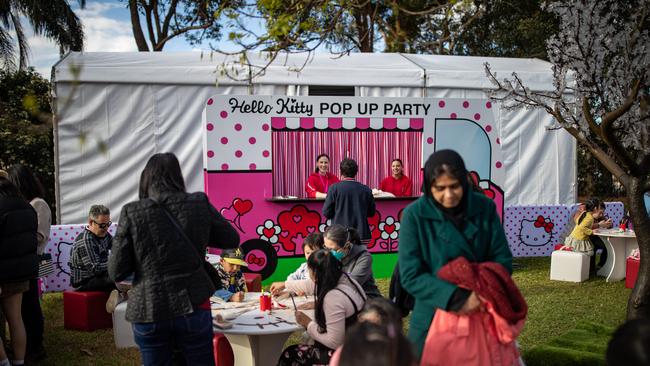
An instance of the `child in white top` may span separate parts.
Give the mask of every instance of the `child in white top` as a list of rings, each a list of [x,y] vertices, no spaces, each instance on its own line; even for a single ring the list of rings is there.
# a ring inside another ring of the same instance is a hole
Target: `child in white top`
[[[307,265],[307,261],[312,253],[318,250],[323,248],[324,244],[323,234],[319,232],[310,234],[303,240],[302,246],[304,254],[306,261],[299,266],[297,270],[290,274],[287,278],[287,280],[304,280],[309,278],[308,270]]]

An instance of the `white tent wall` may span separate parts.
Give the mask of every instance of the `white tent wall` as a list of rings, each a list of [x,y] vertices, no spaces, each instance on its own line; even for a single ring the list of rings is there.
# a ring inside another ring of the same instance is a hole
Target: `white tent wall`
[[[501,146],[503,154],[506,178],[504,188],[506,206],[517,205],[539,205],[570,204],[575,202],[577,194],[576,140],[564,129],[554,130],[546,129],[552,124],[553,118],[543,110],[519,109],[515,111],[506,111],[497,104],[493,104],[495,119],[499,125]],[[433,98],[486,98],[485,93],[481,90],[426,88],[426,96]]]
[[[122,205],[137,199],[139,175],[150,156],[160,152],[174,152],[179,159],[188,191],[203,191],[201,116],[205,102],[211,96],[217,94],[248,94],[248,86],[226,86],[222,87],[183,85],[81,83],[73,93],[71,83],[56,83],[58,122],[55,129],[57,153],[57,203],[59,223],[66,224],[86,222],[89,208],[94,204],[104,204],[112,210],[112,218],[117,222]],[[257,85],[254,90],[260,94],[285,94],[286,86],[263,86]],[[105,148],[100,148],[99,143],[104,144]]]
[[[189,191],[203,190],[201,118],[205,101],[215,94],[308,95],[309,85],[354,86],[356,96],[384,97],[486,98],[482,88],[488,86],[482,66],[486,58],[389,54],[353,54],[339,58],[318,54],[298,73],[287,70],[303,65],[301,56],[278,60],[250,86],[224,78],[215,83],[216,69],[224,60],[190,53],[71,53],[53,69],[58,123],[54,130],[58,222],[64,224],[86,222],[89,205],[100,203],[110,207],[114,221],[119,220],[119,212],[124,204],[137,198],[139,175],[149,157],[158,152],[174,152],[179,158]],[[551,120],[543,111],[523,110],[506,113],[494,108],[500,128],[506,168],[506,205],[545,204],[566,204],[575,202],[575,142],[565,131],[548,131],[544,128]],[[539,60],[495,59],[490,60],[496,70],[523,71],[524,81],[529,81],[538,89],[552,89],[550,64]],[[104,150],[97,148],[100,140],[105,146]],[[80,68],[76,73],[71,65]],[[264,58],[252,62],[262,63]]]

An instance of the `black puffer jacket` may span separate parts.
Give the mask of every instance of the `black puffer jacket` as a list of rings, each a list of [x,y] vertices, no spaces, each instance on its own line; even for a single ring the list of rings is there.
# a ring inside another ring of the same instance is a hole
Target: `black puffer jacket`
[[[108,270],[111,278],[119,282],[134,272],[133,288],[129,293],[126,319],[131,322],[153,322],[172,318],[193,312],[194,308],[209,298],[215,290],[207,274],[203,269],[198,253],[205,253],[206,246],[225,248],[233,248],[239,246],[239,236],[237,232],[209,202],[205,193],[175,193],[157,198],[158,203],[149,199],[129,203],[123,207],[117,231],[113,241]],[[177,221],[194,244],[195,248],[189,246],[158,204],[166,208]]]
[[[38,271],[38,261],[36,252],[37,244],[37,214],[30,204],[22,198],[14,197],[2,197],[0,200],[0,283],[11,282],[16,282],[36,278]]]

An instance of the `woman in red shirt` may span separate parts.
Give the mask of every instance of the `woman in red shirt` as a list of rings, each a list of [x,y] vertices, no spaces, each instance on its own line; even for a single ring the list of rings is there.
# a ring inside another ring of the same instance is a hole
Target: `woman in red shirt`
[[[401,159],[393,159],[391,163],[391,169],[392,175],[383,179],[380,185],[380,190],[382,191],[391,193],[398,197],[412,196],[412,182],[407,176],[403,174],[403,165]]]
[[[325,198],[329,187],[340,181],[337,177],[329,172],[329,156],[326,154],[321,154],[316,158],[317,165],[314,172],[309,177],[305,189],[309,198]]]

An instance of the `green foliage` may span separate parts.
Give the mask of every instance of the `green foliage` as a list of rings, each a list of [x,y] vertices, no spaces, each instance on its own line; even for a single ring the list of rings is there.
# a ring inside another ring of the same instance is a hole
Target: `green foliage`
[[[81,22],[70,6],[67,0],[0,0],[0,63],[4,69],[23,69],[27,66],[29,47],[22,23],[26,20],[30,23],[31,27],[35,34],[45,37],[55,42],[60,48],[61,53],[69,50],[82,51],[84,35]],[[79,4],[83,9],[86,0],[79,0]],[[18,58],[18,65],[14,62]]]
[[[46,200],[53,209],[55,208],[54,181],[53,135],[52,131],[50,97],[50,83],[30,68],[25,70],[14,72],[0,70],[0,167],[6,168],[12,164],[21,163],[31,168],[43,184],[46,190]]]
[[[584,145],[578,145],[577,150],[577,160],[578,174],[577,178],[578,184],[578,197],[598,197],[607,200],[620,197],[625,195],[624,189],[620,184],[616,184],[612,175],[589,151]]]

